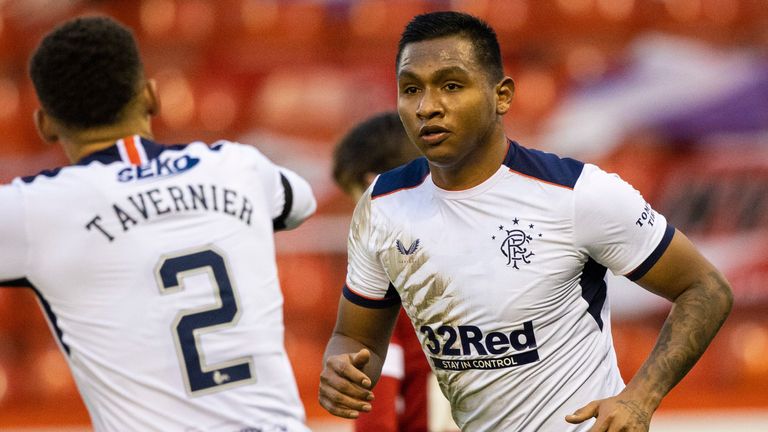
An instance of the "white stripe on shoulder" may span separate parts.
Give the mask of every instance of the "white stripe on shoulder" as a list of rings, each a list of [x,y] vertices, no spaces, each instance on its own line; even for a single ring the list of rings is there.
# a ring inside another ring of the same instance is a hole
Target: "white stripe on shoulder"
[[[133,136],[117,140],[116,144],[121,159],[124,163],[134,165],[144,165],[148,164],[149,160],[140,137],[139,135],[133,135]]]
[[[141,164],[141,165],[145,165],[149,163],[149,157],[148,157],[141,138],[139,135],[134,135],[133,140],[135,147],[138,152]]]
[[[120,157],[121,160],[125,163],[130,164],[130,160],[127,154],[124,139],[117,139],[116,144]]]

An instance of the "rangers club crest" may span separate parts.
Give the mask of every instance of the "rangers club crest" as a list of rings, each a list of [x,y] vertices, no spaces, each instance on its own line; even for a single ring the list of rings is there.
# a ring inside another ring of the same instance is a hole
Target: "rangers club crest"
[[[536,233],[534,224],[525,225],[517,218],[513,218],[511,227],[506,227],[503,225],[498,225],[498,233],[492,235],[491,239],[495,241],[500,241],[499,250],[506,260],[506,265],[519,270],[521,265],[527,264],[531,264],[531,258],[536,255],[532,249],[532,243],[535,237],[541,237],[541,233]]]

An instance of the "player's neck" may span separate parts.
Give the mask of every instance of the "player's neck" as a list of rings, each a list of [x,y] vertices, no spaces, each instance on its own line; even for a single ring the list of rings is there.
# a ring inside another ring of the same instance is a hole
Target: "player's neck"
[[[507,137],[500,128],[492,136],[485,145],[477,148],[458,163],[450,166],[438,166],[430,163],[430,170],[433,183],[441,189],[455,191],[470,189],[484,182],[494,175],[502,164],[506,156],[508,149]]]
[[[134,121],[125,121],[112,125],[101,127],[69,132],[60,136],[60,143],[65,153],[71,162],[75,163],[89,155],[110,147],[118,140],[125,137],[133,135],[139,135],[146,138],[152,138],[151,126],[148,120],[141,119]]]

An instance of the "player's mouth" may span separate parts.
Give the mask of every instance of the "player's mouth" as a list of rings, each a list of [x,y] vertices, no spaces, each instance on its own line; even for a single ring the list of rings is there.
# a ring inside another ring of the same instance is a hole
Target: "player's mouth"
[[[423,126],[419,131],[419,138],[424,142],[429,145],[436,145],[446,139],[450,133],[449,130],[440,126]]]

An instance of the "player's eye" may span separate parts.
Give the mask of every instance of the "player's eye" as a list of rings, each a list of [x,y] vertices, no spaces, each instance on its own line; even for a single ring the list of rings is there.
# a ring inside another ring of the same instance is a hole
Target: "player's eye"
[[[456,91],[461,89],[462,87],[462,86],[456,83],[447,83],[444,87],[446,90],[451,91]]]
[[[404,88],[403,86],[402,93],[405,94],[414,94],[418,92],[418,88],[415,86],[405,86]]]

